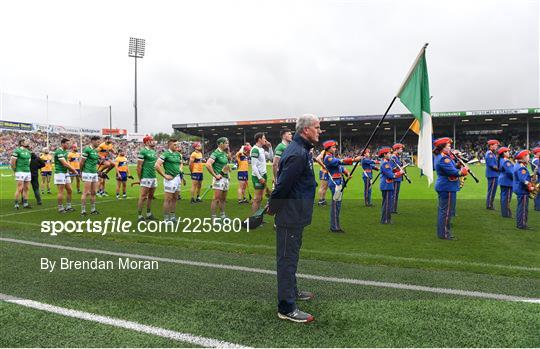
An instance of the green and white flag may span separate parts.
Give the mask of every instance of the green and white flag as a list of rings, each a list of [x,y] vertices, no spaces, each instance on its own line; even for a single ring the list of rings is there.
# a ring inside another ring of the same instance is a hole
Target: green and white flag
[[[418,143],[417,165],[421,169],[428,179],[429,186],[433,181],[432,133],[433,134],[431,113],[430,108],[430,97],[428,75],[425,53],[426,44],[421,51],[414,64],[408,76],[397,95],[401,101],[413,115],[415,119],[409,128],[419,136]]]

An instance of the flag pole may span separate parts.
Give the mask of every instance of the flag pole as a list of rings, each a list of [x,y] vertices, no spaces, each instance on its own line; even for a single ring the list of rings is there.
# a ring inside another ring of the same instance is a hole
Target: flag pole
[[[401,93],[406,84],[409,80],[413,71],[428,45],[426,42],[415,59],[404,80],[399,89],[397,94],[393,98],[390,103],[385,112],[375,127],[363,148],[360,154],[362,157],[369,146],[380,128],[387,115],[395,101]],[[344,182],[343,186],[341,189],[342,193],[346,187],[348,182],[352,176],[357,167],[360,162],[356,162],[348,177]]]

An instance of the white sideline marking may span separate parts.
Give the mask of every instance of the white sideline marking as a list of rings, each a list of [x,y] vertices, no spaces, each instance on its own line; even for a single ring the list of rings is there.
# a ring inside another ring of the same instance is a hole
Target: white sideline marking
[[[44,211],[53,210],[57,210],[57,206],[55,205],[52,207],[37,209],[26,209],[20,208],[20,211],[18,212],[9,213],[0,215],[0,217],[4,217],[18,215]],[[117,201],[117,199],[107,199],[109,200],[97,201],[96,200],[96,204],[100,204],[109,202],[113,201]],[[81,204],[73,204],[72,207],[76,207],[81,206]],[[134,198],[128,198],[126,199],[121,199],[124,200],[129,200]]]
[[[375,259],[401,260],[403,261],[431,263],[458,265],[465,265],[483,267],[490,267],[529,271],[540,271],[540,268],[536,267],[482,263],[478,262],[460,261],[437,259],[430,259],[411,257],[396,256],[365,253],[343,252],[337,252],[317,250],[302,248],[303,253],[304,252],[327,255],[334,255],[370,258]],[[219,245],[226,245],[238,247],[255,248],[260,248],[274,250],[275,246],[238,243],[221,241],[194,239],[188,238],[162,236],[127,233],[122,233],[122,235],[175,240],[189,242],[203,243]]]
[[[186,333],[179,332],[158,327],[146,325],[135,322],[120,319],[61,307],[26,299],[23,299],[0,293],[0,300],[10,303],[16,304],[31,308],[40,310],[65,316],[104,324],[154,335],[166,338],[198,345],[209,348],[245,348],[237,344],[210,338],[202,337]]]
[[[317,250],[302,248],[303,252],[326,255],[360,257],[372,259],[383,259],[413,262],[428,263],[434,263],[446,265],[460,265],[482,267],[490,267],[504,269],[530,271],[540,271],[540,268],[536,267],[512,265],[506,265],[485,263],[453,260],[435,259],[429,259],[421,258],[386,255],[365,253],[361,252],[357,253],[351,252],[337,252]],[[229,246],[252,248],[260,248],[270,250],[274,250],[275,246],[249,244],[220,241],[195,239],[189,238],[149,235],[134,233],[122,233],[119,235],[164,239],[187,242],[202,243],[218,245]],[[3,220],[3,222],[7,223],[27,225],[40,226],[40,224],[29,222],[21,222],[17,221]]]
[[[298,278],[336,283],[370,286],[387,288],[426,292],[489,299],[504,301],[513,301],[540,304],[540,298],[530,298],[526,297],[483,292],[415,285],[367,280],[322,276],[307,274],[297,274]],[[0,238],[1,241],[23,244],[34,246],[98,254],[159,261],[169,263],[203,267],[238,271],[263,274],[272,275],[277,275],[274,270],[247,267],[242,266],[184,260],[135,254],[75,247],[62,245],[57,245],[37,242],[26,240],[22,240],[7,238]]]

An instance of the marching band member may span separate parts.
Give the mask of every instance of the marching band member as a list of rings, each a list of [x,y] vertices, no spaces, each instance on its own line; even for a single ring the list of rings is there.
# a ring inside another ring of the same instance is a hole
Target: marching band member
[[[393,207],[394,180],[402,176],[404,172],[396,168],[395,172],[390,160],[392,152],[392,148],[388,147],[383,147],[378,152],[378,156],[384,158],[381,163],[380,170],[381,172],[380,189],[382,193],[382,207],[381,224],[391,224],[391,215]]]
[[[485,154],[486,176],[488,182],[488,186],[486,202],[486,208],[490,210],[494,210],[494,201],[496,194],[497,188],[497,184],[499,173],[499,165],[497,161],[495,153],[497,150],[500,144],[498,140],[488,140],[488,150]]]
[[[510,203],[512,194],[513,176],[513,165],[509,158],[509,153],[510,149],[507,147],[502,147],[497,150],[499,157],[499,171],[498,184],[501,189],[500,195],[501,209],[501,213],[502,217],[508,218],[512,218],[512,215],[510,207]]]
[[[326,193],[328,188],[328,184],[329,176],[327,170],[323,167],[325,166],[321,166],[321,168],[319,172],[319,187],[318,194],[319,198],[318,203],[319,206],[325,206],[327,205],[326,198]],[[325,150],[324,150],[313,160],[319,164],[323,164],[323,161],[326,154]]]
[[[532,150],[534,157],[532,161],[531,160],[532,174],[533,176],[535,173],[537,178],[540,177],[540,146],[536,147]],[[540,211],[540,195],[537,195],[534,200],[534,210],[536,211]]]
[[[332,193],[332,203],[330,217],[330,228],[331,232],[340,233],[344,233],[340,225],[339,217],[341,208],[341,198],[336,198],[335,196],[336,190],[341,190],[341,186],[343,183],[343,174],[348,176],[348,172],[342,165],[350,165],[354,162],[360,161],[361,157],[339,159],[336,155],[337,149],[337,142],[334,140],[328,140],[322,144],[326,153],[323,162],[328,172],[329,180],[328,186]]]
[[[375,161],[370,158],[370,149],[366,149],[365,154],[364,152],[365,157],[361,161],[361,165],[363,169],[364,194],[364,202],[366,207],[369,207],[373,206],[371,198],[372,192],[372,181],[373,176],[372,171],[374,170],[379,171],[379,167],[375,165],[380,163],[379,160]]]
[[[514,158],[518,162],[514,165],[513,182],[513,190],[517,197],[518,205],[517,203],[516,224],[518,229],[530,229],[527,224],[528,218],[528,213],[529,193],[535,189],[535,185],[531,181],[531,176],[527,168],[528,163],[530,158],[528,150],[522,150],[517,152]]]
[[[403,166],[400,156],[404,149],[404,145],[400,143],[395,143],[392,148],[393,152],[390,162],[394,169]],[[397,211],[400,189],[401,183],[404,178],[400,177],[394,180],[393,204],[392,213],[398,213]]]
[[[459,177],[468,175],[468,168],[465,166],[459,170],[450,156],[451,150],[452,139],[448,137],[444,137],[434,140],[435,168],[438,176],[435,187],[438,194],[438,210],[437,233],[438,238],[448,240],[456,239],[451,235],[450,227],[452,212],[456,198],[456,193],[459,189]]]

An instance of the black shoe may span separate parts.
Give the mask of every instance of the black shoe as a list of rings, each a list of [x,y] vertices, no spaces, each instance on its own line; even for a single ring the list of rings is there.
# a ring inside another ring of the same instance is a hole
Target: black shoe
[[[91,215],[95,215],[99,214],[99,211],[98,210],[94,210],[90,212]]]
[[[89,214],[85,211],[82,211],[81,214],[81,216],[85,217]]]
[[[315,296],[314,293],[306,291],[299,291],[296,296],[296,300],[299,301],[308,301],[314,299]]]
[[[486,207],[487,210],[496,210],[492,207]]]
[[[29,205],[25,205],[27,206],[23,206],[23,209],[29,209],[33,208]]]
[[[203,201],[202,200],[201,198],[197,198],[196,201],[197,202],[199,203]]]
[[[295,310],[289,313],[285,314],[278,312],[278,318],[283,319],[295,322],[302,323],[308,323],[314,321],[314,317],[310,314],[302,311],[298,309],[295,309]]]
[[[375,205],[371,204],[365,204],[365,207],[372,207]]]
[[[398,214],[398,212],[397,211],[393,211],[390,213],[394,214]]]
[[[145,221],[145,220],[144,216],[138,216],[137,221],[140,222]]]
[[[147,220],[153,221],[154,220],[158,220],[152,215],[154,214],[149,214],[151,215],[146,215],[145,218]]]
[[[42,201],[38,201],[37,204],[37,205],[41,206],[39,205],[42,205]]]
[[[193,204],[197,202],[194,198],[191,198],[190,203]]]
[[[340,228],[340,229],[333,230],[335,229],[330,229],[330,232],[335,233],[345,233],[345,232],[344,230]]]
[[[76,210],[72,207],[68,207],[70,208],[65,208],[65,211],[68,212],[73,212]]]

